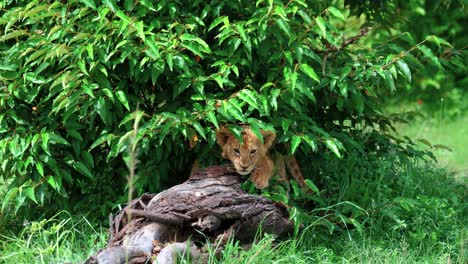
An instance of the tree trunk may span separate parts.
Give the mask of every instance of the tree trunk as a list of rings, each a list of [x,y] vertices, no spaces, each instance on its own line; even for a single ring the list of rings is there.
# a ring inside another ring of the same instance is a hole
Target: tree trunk
[[[231,166],[212,166],[195,172],[189,180],[156,195],[146,194],[130,202],[115,218],[111,219],[110,236],[107,247],[91,258],[85,263],[147,263],[148,259],[154,255],[160,255],[152,263],[175,263],[177,254],[190,254],[193,259],[203,257],[203,253],[195,246],[206,241],[206,237],[226,242],[230,235],[244,243],[248,243],[252,241],[260,226],[262,232],[267,232],[280,236],[290,233],[293,229],[293,225],[288,219],[288,214],[284,206],[273,202],[261,196],[246,194],[240,187],[241,178]],[[187,241],[190,236],[190,241],[183,243],[175,243]]]

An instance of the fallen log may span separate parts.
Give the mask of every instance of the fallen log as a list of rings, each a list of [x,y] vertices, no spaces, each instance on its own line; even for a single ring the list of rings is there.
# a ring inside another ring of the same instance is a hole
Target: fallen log
[[[147,263],[150,259],[155,263],[176,263],[175,257],[179,254],[189,254],[194,259],[203,258],[203,254],[197,246],[204,243],[207,237],[225,243],[231,236],[245,244],[252,242],[258,230],[280,236],[290,233],[293,229],[293,224],[288,219],[288,214],[285,207],[264,197],[245,193],[240,187],[242,179],[231,166],[214,166],[199,170],[193,174],[189,180],[173,187],[158,194],[146,194],[132,201],[115,217],[111,219],[110,236],[107,246],[85,262],[90,264],[119,263]]]

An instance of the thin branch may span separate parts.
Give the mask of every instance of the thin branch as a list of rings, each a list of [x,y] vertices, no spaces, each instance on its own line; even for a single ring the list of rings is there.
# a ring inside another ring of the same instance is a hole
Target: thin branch
[[[403,58],[408,54],[412,52],[412,51],[416,49],[421,45],[427,41],[427,39],[425,39],[414,46],[408,50],[404,52],[401,52],[400,55],[394,58],[389,62],[383,66],[382,65],[382,69],[384,69],[391,65],[397,61]]]
[[[356,35],[348,39],[344,40],[340,47],[332,46],[327,50],[327,53],[333,52],[341,50],[347,46],[354,43],[364,36],[366,36],[372,28],[370,27],[365,27],[360,30],[359,34]]]
[[[359,34],[356,35],[348,39],[344,39],[342,44],[338,47],[330,45],[326,45],[328,49],[324,52],[326,52],[322,61],[322,74],[325,74],[326,64],[328,58],[330,54],[330,53],[339,51],[350,45],[354,43],[364,36],[366,36],[372,28],[370,27],[365,27],[360,30]]]

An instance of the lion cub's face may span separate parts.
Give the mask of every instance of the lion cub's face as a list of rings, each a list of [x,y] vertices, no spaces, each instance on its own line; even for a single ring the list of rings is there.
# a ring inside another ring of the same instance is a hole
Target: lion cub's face
[[[264,141],[264,145],[250,129],[250,128],[246,126],[242,134],[243,140],[242,145],[229,130],[225,128],[221,128],[216,134],[217,143],[222,147],[222,157],[230,160],[233,164],[238,174],[245,175],[249,174],[257,167],[262,165],[257,164],[258,161],[264,158],[272,144],[276,136],[275,132],[265,131],[261,131]]]

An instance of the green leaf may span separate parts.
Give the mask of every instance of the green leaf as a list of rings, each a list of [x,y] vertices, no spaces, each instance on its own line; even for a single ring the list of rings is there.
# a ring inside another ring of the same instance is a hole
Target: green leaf
[[[27,31],[25,30],[17,30],[10,33],[4,35],[0,37],[0,42],[3,42],[10,39],[19,37],[20,36],[27,34]]]
[[[238,93],[238,97],[251,106],[257,109],[258,109],[258,106],[257,101],[255,97],[253,92],[249,90],[245,89]]]
[[[352,72],[352,68],[348,65],[346,65],[341,71],[341,75],[340,80],[344,79],[345,78]]]
[[[289,26],[284,20],[279,18],[279,19],[276,20],[276,22],[279,27],[286,35],[287,36],[290,38],[291,36],[291,30]]]
[[[237,77],[239,77],[239,70],[237,66],[236,65],[232,65],[231,68]]]
[[[197,55],[203,59],[204,59],[204,55],[203,54],[198,48],[198,47],[190,43],[184,43],[182,44],[181,45],[181,46],[189,50],[195,55]]]
[[[282,90],[274,88],[276,89],[272,89],[271,94],[271,104],[275,111],[278,109],[277,103],[277,99],[281,92],[281,91]]]
[[[34,188],[35,187],[30,187],[26,188],[25,192],[26,196],[36,203],[37,204],[38,202],[35,195]]]
[[[95,5],[94,0],[80,0],[80,2],[84,3],[87,7],[91,7],[92,9],[96,10],[96,3]]]
[[[43,178],[44,176],[44,171],[43,164],[39,161],[37,161],[36,164],[36,168],[39,173]]]
[[[251,120],[249,120],[249,124],[252,131],[259,140],[260,140],[261,144],[265,143],[264,142],[263,136],[261,132],[261,129],[257,120],[253,119]]]
[[[15,139],[11,140],[8,145],[10,153],[15,157],[19,157],[17,156],[21,155],[18,141],[15,137]]]
[[[58,185],[56,180],[53,176],[49,176],[47,177],[47,181],[53,188],[53,189],[57,190],[59,189],[59,185]]]
[[[345,97],[347,96],[348,92],[348,87],[346,82],[344,81],[339,83],[338,82],[338,87],[341,94],[342,95]]]
[[[195,35],[190,34],[186,33],[182,35],[181,35],[180,39],[183,41],[186,41],[195,42],[202,46],[206,52],[210,52],[209,46],[208,45],[204,40],[200,38]]]
[[[145,44],[150,48],[145,51],[147,55],[149,55],[152,59],[156,60],[160,58],[160,54],[159,49],[154,40],[150,38],[146,38]]]
[[[276,14],[282,18],[282,19],[287,21],[288,20],[287,15],[283,6],[281,5],[277,5],[275,8],[275,14]]]
[[[198,133],[200,135],[206,140],[206,135],[204,130],[200,124],[201,123],[196,122],[195,121],[192,125]]]
[[[118,10],[118,8],[114,0],[103,0],[103,3],[113,11],[111,12],[115,12],[114,13]]]
[[[297,84],[298,89],[302,94],[306,95],[307,98],[310,99],[311,102],[316,103],[316,99],[314,93],[312,92],[312,88],[308,86],[301,81],[298,81]]]
[[[88,167],[94,168],[94,160],[92,155],[87,151],[83,151],[82,154],[82,156]]]
[[[400,59],[396,61],[397,66],[398,66],[405,77],[410,83],[412,79],[410,70],[407,64],[404,60]]]
[[[243,143],[243,138],[242,136],[243,128],[239,126],[235,125],[230,125],[226,127],[228,128],[228,130],[232,133],[239,142]]]
[[[322,17],[319,16],[315,18],[315,20],[318,26],[319,27],[323,37],[325,38],[326,36],[326,27],[325,22]]]
[[[144,25],[143,21],[139,21],[139,22],[135,24],[135,27],[137,31],[138,35],[143,41],[144,42],[146,38],[145,36],[144,29]]]
[[[426,139],[418,139],[418,141],[419,141],[430,147],[432,147],[432,145],[430,141]]]
[[[317,145],[314,139],[309,135],[305,135],[301,138],[313,149],[311,150],[316,151],[317,149]]]
[[[89,178],[89,179],[93,179],[94,178],[91,172],[87,166],[83,163],[78,161],[78,162],[73,163],[72,167],[77,171],[83,175]]]
[[[451,152],[453,152],[453,150],[449,147],[445,145],[440,144],[436,144],[432,146],[437,149],[443,149],[447,150]]]
[[[117,91],[116,94],[118,99],[127,110],[130,111],[130,106],[129,108],[128,100],[126,96],[125,92],[121,91]]]
[[[450,43],[443,39],[437,36],[433,35],[429,35],[424,39],[430,42],[435,43],[439,48],[441,44],[442,44],[449,47],[453,48],[453,47]]]
[[[99,146],[105,142],[108,141],[111,135],[109,134],[105,134],[103,135],[102,135],[97,139],[94,141],[90,148],[90,150],[94,149],[95,147]]]
[[[3,212],[6,206],[9,202],[11,200],[17,195],[19,189],[17,188],[19,187],[10,187],[10,188],[7,193],[4,197],[2,204],[1,212],[2,210]]]
[[[93,45],[89,44],[86,46],[86,50],[88,54],[89,57],[90,55],[91,60],[94,60],[94,52]]]
[[[247,36],[245,32],[244,28],[242,24],[237,24],[236,27],[238,31],[240,36],[241,36],[242,41],[246,41],[247,40]]]
[[[164,139],[169,132],[169,130],[173,128],[173,122],[167,121],[162,128],[161,132],[159,134],[159,145],[162,145],[162,143],[164,140]]]
[[[385,70],[384,72],[385,76],[385,79],[389,88],[390,88],[390,91],[393,92],[396,90],[393,77],[390,71],[389,70]]]
[[[296,86],[298,78],[298,74],[297,72],[293,72],[290,76],[290,80],[289,78],[290,84],[290,88],[291,90],[295,90],[296,88]]]
[[[46,154],[50,155],[48,145],[49,138],[49,134],[47,133],[41,133],[41,147],[46,153]]]
[[[326,139],[325,141],[325,145],[339,158],[341,158],[341,153],[339,151],[337,144],[334,142],[337,140],[333,139]]]
[[[260,91],[261,91],[266,88],[273,86],[274,86],[274,83],[270,82],[266,82],[268,83],[263,84],[260,89]]]
[[[262,96],[260,96],[259,99],[261,104],[261,108],[259,109],[260,115],[261,116],[270,116],[270,111],[269,104],[266,97]]]
[[[346,19],[339,9],[338,9],[334,7],[328,7],[328,12],[329,10],[331,14],[336,17],[342,20],[342,21],[346,21]]]
[[[295,181],[291,179],[290,182],[290,184],[293,190],[293,197],[294,199],[298,199],[302,193],[301,188],[300,190],[299,186],[296,181]]]
[[[315,184],[309,179],[305,179],[305,184],[313,191],[318,194],[319,192],[319,190]]]
[[[109,108],[107,105],[108,101],[105,100],[104,97],[100,97],[95,105],[95,108],[99,115],[99,116],[104,123],[104,124],[109,125],[111,124],[112,118]]]
[[[210,122],[213,123],[217,130],[218,128],[219,130],[219,127],[217,119],[215,115],[214,111],[211,110],[207,112],[207,116]]]
[[[224,21],[226,21],[224,20],[228,18],[226,16],[222,16],[217,18],[216,18],[209,27],[208,30],[209,31],[210,31]]]
[[[54,133],[48,134],[49,136],[49,142],[54,144],[55,143],[61,144],[64,145],[68,145],[69,147],[70,143],[69,142],[59,135]]]
[[[173,53],[168,53],[166,57],[166,63],[167,63],[169,68],[172,73],[173,69]]]
[[[211,78],[213,78],[221,89],[223,89],[223,78],[219,75],[215,75]]]
[[[436,57],[431,49],[424,45],[419,45],[418,48],[424,55],[428,58],[437,66],[441,68],[442,67],[437,57]]]
[[[125,13],[120,10],[116,12],[116,16],[123,20],[126,24],[131,24],[132,22],[132,21]]]
[[[292,137],[291,148],[291,154],[294,154],[297,148],[301,142],[302,138],[301,136],[295,135]]]
[[[241,108],[238,101],[234,99],[230,99],[228,105],[230,106],[228,107],[227,108],[227,112],[231,115],[237,120],[242,121],[244,120],[244,116],[243,116]]]
[[[301,64],[300,67],[301,70],[309,76],[309,77],[318,82],[320,82],[320,80],[315,72],[312,67],[311,67],[307,64]]]
[[[311,23],[312,25],[312,21],[310,17],[305,11],[301,9],[301,10],[298,11],[298,14],[301,16],[305,23],[310,25]]]
[[[283,131],[288,131],[290,126],[293,122],[293,120],[285,118],[284,118],[281,120],[281,124]]]
[[[114,102],[114,96],[111,90],[107,88],[103,88],[102,91],[111,101],[112,102]]]

